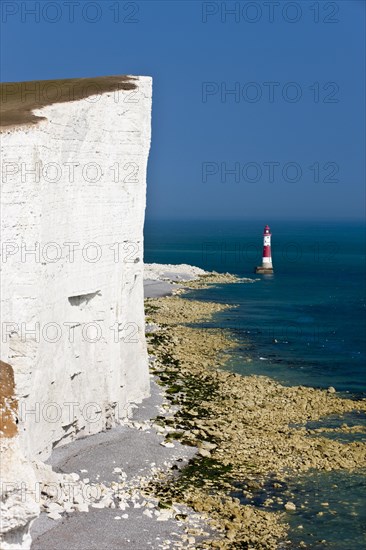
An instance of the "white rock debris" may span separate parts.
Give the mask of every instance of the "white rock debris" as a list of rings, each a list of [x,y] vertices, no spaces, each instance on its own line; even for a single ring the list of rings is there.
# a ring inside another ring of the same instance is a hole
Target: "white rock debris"
[[[152,280],[166,281],[170,282],[175,281],[187,281],[196,279],[208,273],[201,268],[185,264],[171,265],[173,264],[159,264],[153,263],[151,264],[144,264],[144,278]]]

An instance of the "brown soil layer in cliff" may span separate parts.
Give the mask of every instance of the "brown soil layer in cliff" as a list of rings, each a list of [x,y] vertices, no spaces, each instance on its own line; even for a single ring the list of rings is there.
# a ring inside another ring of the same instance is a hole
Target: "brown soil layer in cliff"
[[[90,78],[82,78],[17,82],[0,83],[0,125],[1,129],[23,125],[34,125],[45,118],[36,115],[31,111],[56,103],[64,103],[79,100],[109,92],[116,92],[120,90],[136,90],[135,77],[121,75]]]
[[[163,476],[155,483],[152,490],[161,497],[162,502],[180,501],[205,514],[222,533],[222,538],[208,542],[206,547],[276,549],[279,541],[287,538],[283,512],[271,512],[248,505],[241,505],[239,499],[232,498],[231,493],[240,485],[248,491],[252,485],[265,484],[271,478],[280,483],[290,476],[313,469],[324,471],[339,469],[353,470],[366,464],[366,444],[358,442],[343,443],[324,437],[315,437],[312,430],[293,426],[334,414],[366,410],[366,401],[355,401],[341,398],[333,392],[306,387],[286,387],[265,376],[243,376],[221,370],[217,367],[225,361],[222,352],[236,346],[236,342],[223,330],[190,328],[183,323],[194,323],[209,319],[211,315],[230,306],[194,301],[174,296],[145,301],[147,317],[162,327],[149,337],[150,352],[156,357],[153,371],[167,388],[172,404],[177,406],[177,411],[168,421],[158,418],[157,421],[166,422],[174,429],[170,437],[199,448],[199,456],[180,475],[170,478]]]
[[[16,421],[18,404],[14,395],[15,391],[14,375],[13,368],[8,364],[0,360],[0,437],[10,438],[13,437],[17,434],[17,426]]]

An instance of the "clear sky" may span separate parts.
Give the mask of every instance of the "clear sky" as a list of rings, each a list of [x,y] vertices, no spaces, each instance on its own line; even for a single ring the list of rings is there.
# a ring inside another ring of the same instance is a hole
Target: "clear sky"
[[[2,1],[1,81],[14,81],[122,74],[151,75],[153,79],[153,130],[148,172],[148,218],[239,219],[261,218],[276,219],[362,219],[365,214],[365,106],[363,99],[365,76],[365,4],[362,0],[285,2],[266,0],[234,2],[166,1],[38,1]]]

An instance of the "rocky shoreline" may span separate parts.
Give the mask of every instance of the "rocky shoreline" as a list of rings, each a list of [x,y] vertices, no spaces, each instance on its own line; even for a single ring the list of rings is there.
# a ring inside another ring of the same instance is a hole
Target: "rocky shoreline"
[[[184,294],[187,290],[205,288],[211,285],[252,283],[254,279],[240,279],[228,274],[207,273],[191,266],[150,265],[148,272],[158,298],[145,299],[146,329],[151,375],[151,396],[138,405],[132,405],[124,422],[110,430],[55,449],[48,463],[34,462],[32,472],[32,484],[38,489],[34,500],[42,512],[32,527],[32,550],[64,549],[66,542],[76,549],[89,550],[115,546],[115,540],[124,547],[169,549],[173,548],[276,549],[307,547],[302,539],[294,545],[287,521],[303,507],[292,482],[308,472],[358,472],[365,463],[365,443],[357,441],[347,442],[347,436],[361,432],[356,411],[366,411],[366,402],[341,398],[333,388],[324,391],[306,387],[286,387],[265,376],[242,376],[222,369],[229,350],[239,345],[229,332],[209,327],[213,315],[236,306],[193,300]],[[322,420],[329,415],[339,415],[351,413],[351,425],[337,422],[332,427],[322,426]],[[328,502],[322,502],[325,513],[334,512]],[[14,470],[10,479],[25,475]]]
[[[190,300],[184,297],[184,289],[180,288],[173,296],[147,299],[145,305],[147,322],[155,328],[148,337],[149,351],[153,358],[153,372],[165,388],[174,412],[170,416],[158,417],[155,422],[169,429],[167,442],[175,440],[198,447],[198,454],[178,476],[175,472],[158,474],[148,488],[168,507],[175,502],[184,503],[205,516],[216,531],[216,535],[199,543],[201,548],[249,548],[268,549],[288,546],[286,514],[296,509],[294,502],[277,497],[277,504],[283,511],[269,511],[274,499],[268,498],[262,509],[249,505],[243,505],[237,496],[239,487],[244,500],[250,498],[255,490],[268,484],[278,488],[289,478],[312,470],[323,471],[341,470],[354,471],[366,464],[366,445],[361,442],[342,443],[322,436],[319,430],[312,430],[300,425],[312,421],[317,421],[331,414],[341,415],[353,411],[366,411],[366,400],[354,401],[339,397],[334,389],[322,390],[302,386],[286,387],[265,376],[242,376],[219,368],[224,362],[223,352],[238,345],[231,335],[213,328],[194,328],[188,325],[209,320],[215,313],[228,309],[230,305]],[[207,274],[198,279],[184,284],[185,288],[204,288],[211,284],[239,282],[233,275]],[[344,426],[345,433],[350,429]]]

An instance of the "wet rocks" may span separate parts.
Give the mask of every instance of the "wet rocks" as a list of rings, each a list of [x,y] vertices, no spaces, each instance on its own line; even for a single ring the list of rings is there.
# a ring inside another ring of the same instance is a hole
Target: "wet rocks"
[[[289,501],[284,505],[284,508],[288,511],[294,511],[296,510],[296,506],[293,502]]]
[[[251,491],[259,490],[269,474],[275,474],[277,479],[283,480],[286,472],[293,475],[313,469],[328,471],[341,468],[352,469],[366,463],[366,445],[360,442],[344,443],[321,437],[311,437],[310,431],[298,425],[332,414],[341,414],[355,410],[366,410],[366,401],[353,401],[339,397],[333,388],[322,390],[300,386],[286,387],[265,376],[243,376],[217,369],[217,365],[224,362],[223,352],[238,345],[225,331],[209,328],[194,328],[186,323],[196,323],[209,319],[212,314],[228,309],[229,305],[189,300],[175,296],[146,301],[151,307],[153,322],[162,328],[149,339],[150,352],[154,355],[153,371],[167,388],[170,401],[177,409],[168,426],[176,431],[174,436],[185,442],[198,447],[198,459],[176,479],[167,481],[168,489],[161,478],[158,489],[206,515],[220,534],[219,539],[207,541],[207,547],[233,548],[233,544],[242,544],[259,548],[277,548],[279,539],[285,539],[286,527],[280,512],[272,513],[238,503],[229,496],[234,484],[240,481]],[[289,500],[283,507],[287,512],[296,511],[296,505]]]

